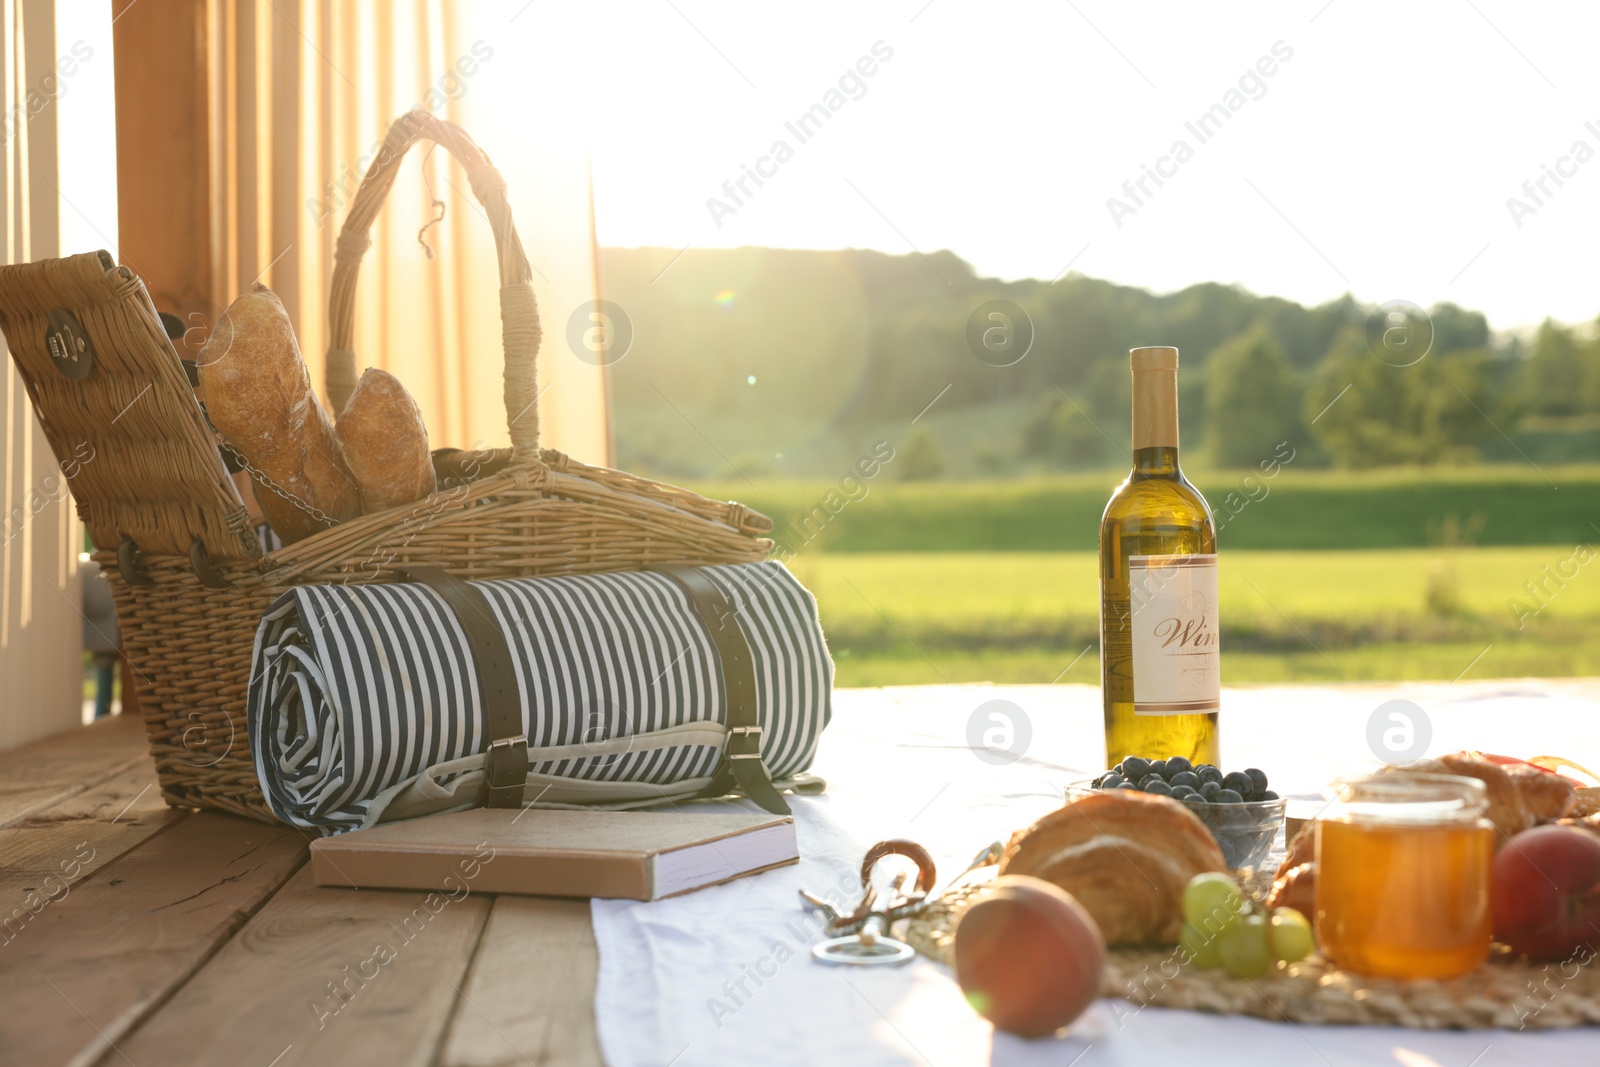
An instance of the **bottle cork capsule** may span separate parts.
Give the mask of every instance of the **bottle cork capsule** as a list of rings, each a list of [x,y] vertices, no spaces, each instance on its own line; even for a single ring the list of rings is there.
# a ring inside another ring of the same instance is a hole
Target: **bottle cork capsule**
[[[1130,356],[1133,384],[1132,443],[1135,450],[1151,447],[1178,447],[1178,421],[1176,375],[1178,364],[1178,348],[1169,346],[1151,346],[1130,349]]]
[[[1169,346],[1151,346],[1130,349],[1130,362],[1132,371],[1155,370],[1176,370],[1178,366],[1178,348]]]

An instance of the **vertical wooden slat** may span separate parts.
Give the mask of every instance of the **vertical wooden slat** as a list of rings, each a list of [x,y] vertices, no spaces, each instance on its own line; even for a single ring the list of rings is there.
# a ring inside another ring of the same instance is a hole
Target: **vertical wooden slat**
[[[261,218],[270,208],[261,200],[271,181],[262,177],[262,151],[262,97],[270,94],[270,71],[260,66],[259,17],[263,10],[270,10],[265,3],[246,2],[230,5],[228,50],[226,54],[232,62],[232,75],[225,80],[229,90],[229,172],[226,181],[234,224],[229,243],[230,273],[229,297],[241,293],[266,266],[272,256],[261,248]]]
[[[213,52],[209,4],[168,0],[114,0],[114,38],[120,255],[145,281],[157,309],[172,311],[196,325],[210,322],[226,303],[218,289],[217,264],[212,237],[217,206],[212,197],[213,117],[209,108]]]
[[[77,553],[81,529],[66,492],[66,484],[8,356],[0,370],[0,750],[77,725],[82,707],[81,621]],[[57,100],[61,93],[53,0],[0,0],[4,35],[0,45],[0,100],[5,118],[3,158],[4,212],[0,220],[0,253],[8,263],[59,255],[61,201],[59,197]]]
[[[48,182],[41,187],[36,184],[27,199],[31,258],[58,254],[61,202],[53,189],[60,184],[54,172],[57,157],[58,111],[52,100],[59,94],[59,75],[56,68],[55,0],[23,0],[24,32],[24,69],[29,91],[52,99],[29,117],[23,143],[34,182]]]
[[[299,23],[289,24],[288,18],[301,16],[296,4],[285,4],[282,17],[272,10],[267,35],[270,41],[271,88],[268,151],[273,179],[266,183],[270,224],[266,232],[266,245],[275,261],[267,281],[281,297],[292,320],[301,323],[317,314],[318,300],[305,305],[301,284],[300,258],[296,253],[300,216],[304,210],[299,201],[303,145],[311,136],[311,131],[300,124],[300,44]]]

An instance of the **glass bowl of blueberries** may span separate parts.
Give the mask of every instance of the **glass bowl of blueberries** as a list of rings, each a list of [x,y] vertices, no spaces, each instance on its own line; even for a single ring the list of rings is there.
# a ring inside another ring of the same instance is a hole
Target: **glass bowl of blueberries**
[[[1184,756],[1158,760],[1131,755],[1098,777],[1077,782],[1068,787],[1069,799],[1096,790],[1126,789],[1167,796],[1184,804],[1211,832],[1231,869],[1256,868],[1266,859],[1284,819],[1286,802],[1268,787],[1267,774],[1256,768],[1225,773],[1212,764],[1193,765]]]

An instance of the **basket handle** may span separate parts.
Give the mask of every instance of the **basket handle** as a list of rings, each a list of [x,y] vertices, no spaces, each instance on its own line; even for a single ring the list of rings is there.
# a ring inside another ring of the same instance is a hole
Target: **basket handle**
[[[500,302],[504,356],[504,396],[514,464],[531,465],[539,463],[536,358],[542,333],[531,281],[531,269],[513,223],[504,181],[487,156],[458,125],[416,108],[395,120],[353,199],[349,214],[336,242],[329,311],[330,337],[325,380],[328,397],[335,415],[342,411],[356,383],[356,361],[353,345],[355,292],[360,261],[371,244],[370,228],[396,177],[403,155],[419,140],[426,139],[443,147],[464,166],[474,196],[482,205],[494,233],[499,262]]]

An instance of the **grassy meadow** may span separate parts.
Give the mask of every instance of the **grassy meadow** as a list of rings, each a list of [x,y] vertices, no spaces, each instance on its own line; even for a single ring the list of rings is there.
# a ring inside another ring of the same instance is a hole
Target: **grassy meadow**
[[[1567,545],[1600,539],[1600,465],[1480,466],[1352,472],[1284,469],[1273,479],[1258,472],[1193,469],[1185,469],[1216,511],[1222,549],[1362,549],[1416,547],[1466,541],[1480,545]],[[1096,550],[1100,513],[1125,470],[1010,480],[896,482],[892,461],[824,526],[812,518],[831,492],[846,495],[839,481],[734,480],[694,487],[712,498],[737,499],[773,517],[779,544],[794,551],[865,552],[1055,551]]]
[[[1571,555],[1571,546],[1360,551],[1235,551],[1223,555],[1219,590],[1225,684],[1295,681],[1349,681],[1600,674],[1600,559],[1592,561],[1546,599],[1543,609],[1521,621],[1507,601],[1519,596],[1529,609],[1540,607],[1523,588]],[[1054,553],[899,553],[802,555],[790,565],[817,596],[842,686],[981,681],[1098,683],[1096,554],[1091,552]]]
[[[1581,563],[1574,548],[1600,542],[1600,468],[1524,467],[1360,473],[1284,471],[1278,478],[1244,487],[1238,471],[1196,475],[1219,516],[1223,681],[1228,684],[1298,681],[1374,681],[1600,674],[1600,558]],[[837,484],[704,485],[707,494],[740,499],[774,516],[791,568],[817,595],[842,686],[958,682],[1098,682],[1096,542],[1099,514],[1115,476],[1100,475],[1013,482],[878,483],[820,523],[813,510]],[[1232,491],[1248,502],[1232,510],[1224,502]]]

